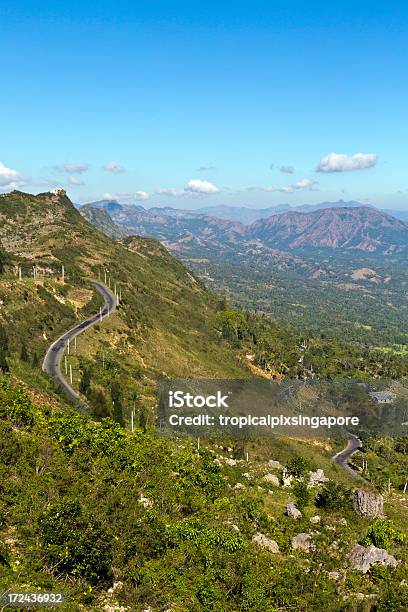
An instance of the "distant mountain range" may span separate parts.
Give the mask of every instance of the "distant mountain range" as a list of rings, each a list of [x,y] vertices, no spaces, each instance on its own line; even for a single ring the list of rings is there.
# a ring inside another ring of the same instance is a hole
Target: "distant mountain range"
[[[364,204],[358,201],[353,200],[349,201],[340,200],[333,202],[322,202],[314,204],[306,204],[295,206],[288,204],[282,204],[265,208],[254,208],[243,206],[218,205],[203,207],[193,210],[178,209],[171,207],[154,207],[147,209],[140,205],[131,205],[121,204],[116,200],[101,200],[84,205],[96,208],[104,209],[111,215],[116,213],[121,209],[127,211],[126,214],[131,214],[132,211],[147,211],[154,214],[176,217],[193,217],[199,215],[204,215],[241,223],[245,225],[249,225],[260,219],[266,218],[272,215],[288,212],[312,212],[318,210],[333,208],[357,208],[365,206],[372,208],[377,208],[370,204]],[[387,214],[404,221],[408,221],[408,211],[402,210],[377,209]]]
[[[373,207],[365,206],[353,201],[307,205],[295,208],[282,206],[278,212],[275,208],[257,210],[219,206],[192,211],[185,211],[168,207],[146,209],[141,206],[120,204],[112,199],[83,205],[80,209],[81,214],[110,236],[123,237],[123,233],[154,237],[159,239],[172,251],[184,253],[197,249],[206,250],[247,252],[275,250],[296,250],[308,248],[350,249],[374,253],[389,254],[408,250],[408,225],[403,221]],[[249,219],[249,212],[263,215],[248,225],[238,221],[236,217]],[[235,219],[226,218],[227,213]]]

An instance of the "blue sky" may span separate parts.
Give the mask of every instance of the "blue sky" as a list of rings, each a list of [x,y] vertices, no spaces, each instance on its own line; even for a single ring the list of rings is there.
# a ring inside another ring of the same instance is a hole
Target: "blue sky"
[[[269,206],[281,203],[297,204],[341,199],[356,199],[391,208],[408,208],[408,183],[406,144],[408,140],[408,92],[407,65],[408,3],[283,1],[134,2],[18,0],[0,5],[0,48],[3,59],[1,73],[0,191],[17,187],[34,193],[62,185],[74,201],[83,202],[111,195],[123,201],[186,207],[219,204]]]

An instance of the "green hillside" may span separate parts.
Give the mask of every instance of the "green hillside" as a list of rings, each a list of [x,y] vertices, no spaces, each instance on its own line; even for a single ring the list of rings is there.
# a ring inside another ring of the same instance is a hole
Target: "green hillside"
[[[0,281],[0,321],[8,337],[9,360],[24,379],[27,370],[19,357],[23,354],[28,365],[38,363],[52,340],[76,322],[99,308],[100,298],[92,292],[92,287],[87,278],[101,278],[116,286],[122,297],[120,309],[101,327],[97,326],[79,338],[76,356],[72,357],[77,387],[84,369],[95,368],[94,394],[116,380],[124,388],[127,399],[137,394],[145,404],[152,405],[152,395],[158,377],[245,377],[251,375],[216,329],[215,320],[218,304],[195,278],[156,241],[134,237],[125,239],[121,244],[110,239],[90,225],[76,210],[63,191],[35,196],[18,192],[0,196],[0,237],[4,263]],[[106,366],[105,377],[101,376],[101,362]],[[37,266],[37,279],[33,278],[33,265]],[[21,267],[22,279],[18,277],[17,266]],[[65,279],[61,278],[63,265],[65,269]]]

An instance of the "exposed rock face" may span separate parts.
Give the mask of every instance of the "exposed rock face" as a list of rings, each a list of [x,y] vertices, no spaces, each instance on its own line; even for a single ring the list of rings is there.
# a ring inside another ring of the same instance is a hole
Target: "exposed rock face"
[[[265,548],[271,552],[276,554],[280,552],[279,547],[276,541],[269,538],[263,534],[261,533],[257,533],[257,534],[253,536],[252,541],[256,543],[263,548]]]
[[[301,518],[302,514],[299,510],[295,505],[295,504],[290,503],[292,504],[287,504],[286,509],[287,515],[292,518],[296,519]]]
[[[328,477],[325,477],[323,469],[317,469],[315,472],[311,471],[309,472],[310,476],[309,485],[311,487],[317,486],[324,483],[328,481]]]
[[[304,551],[315,550],[315,545],[311,542],[311,538],[310,534],[305,533],[301,533],[292,538],[292,548],[304,550]]]
[[[348,559],[355,568],[365,573],[370,569],[371,565],[377,563],[381,563],[382,565],[395,567],[398,563],[398,561],[384,549],[377,548],[373,545],[366,547],[356,544],[352,549],[348,556]]]
[[[353,505],[355,512],[361,516],[378,517],[383,517],[383,496],[379,494],[374,493],[360,489],[359,489],[354,492]]]
[[[279,478],[277,476],[268,473],[263,477],[263,481],[264,481],[274,486],[279,486],[280,484]]]

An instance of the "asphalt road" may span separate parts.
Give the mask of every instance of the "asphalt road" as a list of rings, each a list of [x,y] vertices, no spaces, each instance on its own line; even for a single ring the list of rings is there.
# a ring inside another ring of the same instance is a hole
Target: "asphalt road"
[[[89,327],[100,321],[100,311],[93,316],[77,325],[65,333],[52,343],[45,356],[42,367],[43,371],[49,374],[57,385],[63,388],[70,397],[77,403],[84,403],[80,396],[69,384],[62,374],[61,369],[61,361],[69,340],[70,344],[74,338]],[[106,317],[116,309],[117,305],[117,299],[113,292],[103,284],[97,281],[91,281],[96,290],[104,297],[105,304],[102,310],[102,318]]]
[[[333,457],[334,461],[341,466],[354,478],[362,479],[362,478],[356,471],[352,469],[348,463],[348,459],[358,450],[362,447],[362,441],[355,435],[348,433],[348,443],[345,449],[344,449]]]

